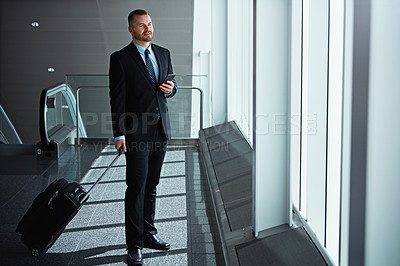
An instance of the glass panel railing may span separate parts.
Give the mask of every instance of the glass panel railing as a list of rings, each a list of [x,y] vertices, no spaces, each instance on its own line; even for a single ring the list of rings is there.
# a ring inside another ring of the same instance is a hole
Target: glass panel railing
[[[199,130],[203,128],[203,100],[204,102],[202,88],[207,87],[208,79],[207,75],[177,75],[176,80],[178,87],[178,91],[176,95],[168,100],[169,111],[171,127],[172,139],[190,139],[192,138],[197,139]]]
[[[81,116],[86,133],[86,136],[84,136],[77,134],[77,143],[79,143],[79,139],[84,138],[89,138],[93,139],[100,138],[113,138],[111,119],[110,101],[109,98],[108,75],[66,75],[66,82],[73,90],[76,97],[76,104],[78,112]]]
[[[170,117],[172,139],[179,139],[198,138],[198,133],[202,126],[202,114],[200,110],[202,109],[202,91],[198,88],[193,87],[189,86],[178,86],[178,92],[175,96],[168,100],[169,113]]]
[[[83,125],[87,134],[87,138],[113,138],[111,119],[111,114],[109,100],[108,75],[66,75],[66,83],[73,89],[77,102],[77,107],[82,118]],[[173,97],[167,100],[168,104],[171,125],[172,135],[174,139],[198,138],[198,132],[202,125],[203,118],[201,110],[203,103],[201,87],[209,81],[207,75],[177,75],[175,79],[178,86],[178,93]],[[77,135],[78,140],[84,137]]]
[[[111,119],[111,113],[109,99],[109,87],[91,86],[84,86],[77,91],[78,95],[78,99],[79,109],[85,126],[86,132],[88,137],[95,138],[112,138],[113,136],[112,126]]]
[[[5,144],[22,144],[22,142],[13,125],[6,114],[2,106],[0,104],[0,143]]]

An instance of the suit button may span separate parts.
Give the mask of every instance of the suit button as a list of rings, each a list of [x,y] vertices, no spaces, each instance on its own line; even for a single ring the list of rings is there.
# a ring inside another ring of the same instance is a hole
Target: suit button
[[[159,109],[157,106],[156,108],[157,112]]]

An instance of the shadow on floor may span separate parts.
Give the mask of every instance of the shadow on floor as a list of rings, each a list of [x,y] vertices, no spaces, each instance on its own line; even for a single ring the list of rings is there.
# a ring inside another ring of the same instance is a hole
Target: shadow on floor
[[[30,265],[97,265],[126,263],[126,256],[125,245],[114,245],[112,246],[106,246],[93,248],[71,252],[65,253],[46,253],[36,258],[32,257],[28,250],[26,249],[19,254],[18,264],[25,265],[29,264]],[[144,260],[156,257],[159,257],[177,254],[187,253],[187,248],[179,249],[167,251],[150,251],[148,250],[143,253]]]
[[[29,250],[25,247],[20,246],[18,249],[12,249],[13,256],[8,256],[2,261],[3,265],[94,265],[116,263],[120,262],[123,263],[126,261],[125,245],[116,245],[112,246],[106,246],[93,248],[71,252],[61,253],[50,253],[43,254],[36,258],[32,256]],[[124,249],[122,256],[120,249]],[[147,257],[152,254],[146,254]],[[105,254],[104,257],[100,255]]]

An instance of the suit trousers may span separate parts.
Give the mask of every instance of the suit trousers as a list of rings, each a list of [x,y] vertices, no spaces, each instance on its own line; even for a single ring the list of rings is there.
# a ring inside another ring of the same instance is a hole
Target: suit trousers
[[[126,162],[126,182],[127,186],[125,194],[125,220],[126,242],[128,249],[139,248],[143,248],[143,237],[146,235],[152,235],[157,234],[157,230],[154,224],[156,201],[156,187],[159,183],[161,170],[166,152],[167,140],[163,132],[162,127],[161,120],[158,120],[157,129],[151,141],[138,143],[137,142],[127,143]]]

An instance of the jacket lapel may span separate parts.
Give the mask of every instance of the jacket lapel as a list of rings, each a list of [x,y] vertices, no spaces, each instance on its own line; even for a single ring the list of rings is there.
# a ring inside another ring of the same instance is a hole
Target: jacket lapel
[[[130,54],[134,60],[137,64],[139,68],[143,73],[143,74],[146,78],[148,82],[150,87],[153,87],[150,75],[144,62],[135,45],[131,42],[130,45]],[[154,88],[152,89],[156,90],[156,88]]]

